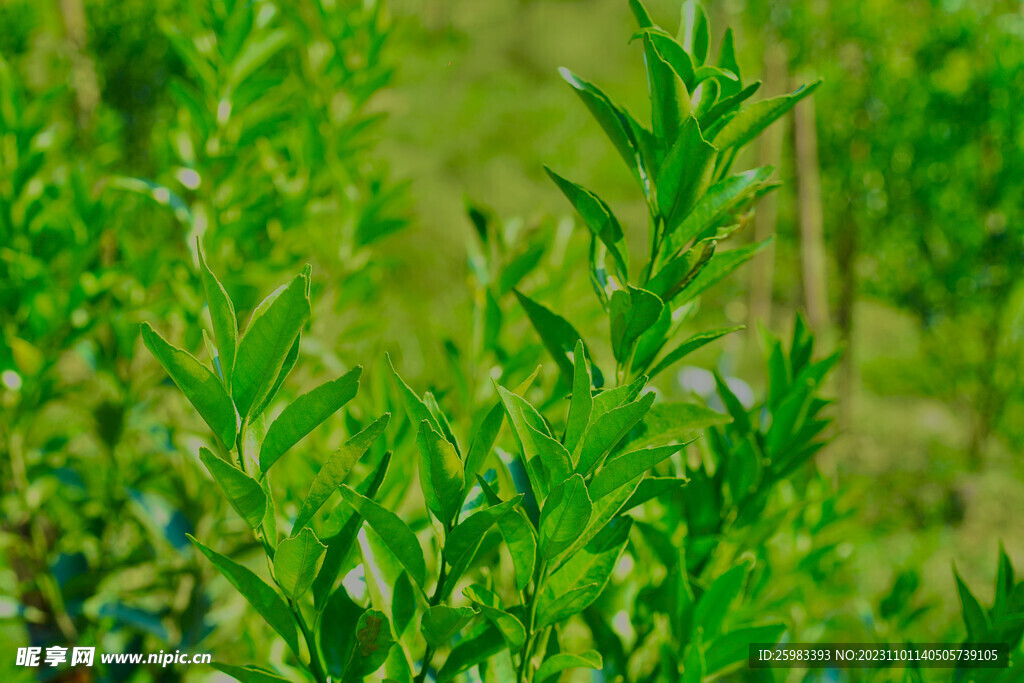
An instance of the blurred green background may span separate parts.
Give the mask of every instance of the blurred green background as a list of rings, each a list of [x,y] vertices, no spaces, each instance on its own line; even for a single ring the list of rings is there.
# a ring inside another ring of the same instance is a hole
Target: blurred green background
[[[612,147],[556,74],[567,65],[640,114],[648,107],[637,45],[625,40],[634,25],[625,0],[515,0],[269,1],[6,0],[0,7],[0,454],[0,642],[120,643],[126,650],[162,643],[217,652],[237,638],[209,630],[240,615],[212,605],[184,532],[209,528],[225,508],[179,454],[203,433],[137,340],[139,321],[160,320],[171,339],[193,350],[204,343],[192,333],[204,299],[193,265],[196,237],[240,307],[249,312],[263,292],[307,261],[313,264],[316,323],[304,340],[313,367],[334,372],[358,362],[375,365],[386,348],[401,355],[406,378],[448,390],[453,384],[444,341],[473,336],[471,273],[466,263],[475,239],[465,202],[488,207],[516,246],[537,234],[548,246],[526,289],[554,292],[584,334],[599,321],[586,282],[568,280],[584,251],[570,236],[574,218],[541,166],[567,172],[610,202],[630,234],[644,232],[645,214]],[[764,385],[758,327],[784,334],[803,310],[822,347],[846,350],[831,388],[840,429],[818,460],[846,516],[828,539],[796,538],[796,546],[827,548],[837,558],[829,575],[804,581],[803,604],[790,615],[806,638],[885,631],[872,616],[903,570],[918,572],[914,607],[931,606],[912,631],[917,638],[956,639],[959,608],[951,562],[971,586],[991,586],[999,541],[1018,566],[1024,564],[1024,458],[1024,283],[1024,5],[1008,0],[814,0],[803,2],[728,0],[708,3],[713,25],[735,27],[740,63],[770,96],[821,76],[820,90],[744,152],[743,169],[781,157],[776,175],[785,185],[761,203],[740,241],[776,233],[776,243],[703,305],[708,313],[749,328],[690,361],[743,379],[757,393]],[[683,394],[700,375],[684,371],[659,383],[664,394]],[[650,0],[655,20],[675,26],[678,3]],[[520,319],[518,344],[538,344]],[[0,677],[25,675],[3,660]]]

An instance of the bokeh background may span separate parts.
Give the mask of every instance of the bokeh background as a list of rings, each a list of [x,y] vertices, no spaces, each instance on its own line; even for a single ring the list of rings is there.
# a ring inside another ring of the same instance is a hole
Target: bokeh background
[[[177,646],[211,650],[232,640],[210,626],[239,619],[243,608],[219,609],[203,586],[204,571],[183,533],[210,530],[226,510],[181,452],[197,445],[202,431],[138,341],[138,323],[155,319],[175,342],[199,350],[203,295],[194,267],[196,237],[243,312],[303,263],[313,263],[315,323],[303,340],[309,362],[293,390],[357,362],[375,365],[387,349],[401,356],[405,376],[419,385],[451,389],[450,341],[473,337],[474,284],[467,260],[476,247],[466,202],[486,208],[508,236],[511,251],[533,238],[547,245],[524,287],[556,296],[585,334],[601,320],[586,281],[572,274],[585,255],[568,206],[542,171],[544,163],[602,194],[633,234],[645,231],[644,212],[612,147],[556,73],[567,65],[643,116],[648,108],[639,48],[627,40],[634,26],[625,0],[434,0],[348,1],[7,0],[0,5],[0,514],[0,643],[99,642],[137,649]],[[769,96],[821,77],[820,90],[743,153],[738,168],[776,160],[781,188],[762,202],[740,241],[776,233],[776,243],[703,305],[707,314],[748,326],[658,385],[669,396],[699,389],[711,367],[744,381],[752,396],[765,388],[759,328],[784,334],[803,310],[823,349],[845,350],[831,387],[838,427],[817,465],[831,483],[843,521],[825,537],[797,539],[797,547],[832,556],[825,576],[806,575],[803,604],[793,616],[808,638],[882,632],[878,604],[902,585],[916,637],[955,640],[959,609],[951,565],[988,601],[1000,542],[1018,567],[1024,564],[1024,382],[1024,5],[1008,0],[809,0],[709,2],[712,26],[734,26],[741,65]],[[655,20],[674,27],[679,6],[672,0],[649,1]],[[522,346],[538,345],[520,319],[509,328]],[[0,677],[26,676],[4,660]]]

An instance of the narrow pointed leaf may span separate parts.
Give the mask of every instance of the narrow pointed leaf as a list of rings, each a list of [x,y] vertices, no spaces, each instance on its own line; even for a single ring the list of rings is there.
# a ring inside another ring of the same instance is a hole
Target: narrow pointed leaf
[[[235,409],[220,380],[205,366],[189,353],[170,344],[147,323],[143,323],[141,329],[143,340],[146,346],[153,354],[224,445],[230,447],[234,443],[237,424]]]
[[[772,237],[766,240],[724,252],[720,251],[716,252],[707,265],[680,293],[679,303],[684,303],[693,299],[731,274],[771,243]]]
[[[554,487],[545,502],[541,512],[539,528],[539,550],[544,557],[552,558],[572,543],[586,526],[592,513],[592,506],[582,475],[576,474]]]
[[[465,489],[464,496],[468,494],[475,478],[480,472],[493,447],[504,421],[505,413],[504,404],[499,400],[487,414],[473,438],[466,458],[465,475]]]
[[[628,266],[624,255],[628,255],[621,226],[608,205],[596,195],[583,187],[564,178],[545,166],[547,173],[581,216],[593,234],[598,237],[615,259],[623,279],[628,277]]]
[[[976,598],[964,582],[958,573],[954,571],[957,588],[961,602],[963,619],[967,630],[967,642],[979,643],[986,642],[989,637],[990,625],[984,611]]]
[[[703,138],[697,119],[690,115],[682,125],[680,133],[672,145],[657,173],[658,211],[666,222],[666,231],[670,233],[678,227],[694,206],[697,200],[705,194],[713,179],[717,148]]]
[[[742,325],[734,327],[718,329],[696,334],[688,338],[678,346],[662,358],[650,372],[652,378],[656,376],[673,365],[686,356],[713,341],[728,334],[744,329]]]
[[[231,378],[238,339],[238,330],[236,313],[232,302],[225,289],[207,265],[201,247],[197,244],[197,250],[202,278],[205,290],[218,350],[219,361],[226,385],[230,387]]]
[[[466,572],[484,537],[491,528],[512,512],[522,499],[523,494],[519,494],[515,498],[479,511],[459,523],[448,536],[445,546],[445,559],[452,568],[448,575],[446,591],[450,592],[454,585]]]
[[[260,467],[263,472],[268,471],[273,464],[293,446],[354,397],[357,394],[362,367],[358,366],[340,378],[323,384],[309,392],[300,396],[287,406],[269,428],[260,450]]]
[[[233,376],[232,391],[239,413],[247,418],[252,408],[259,405],[269,393],[284,365],[290,350],[310,314],[310,305],[306,293],[308,279],[299,274],[284,287],[273,295],[264,308],[258,308],[240,341]]]
[[[593,407],[593,403],[591,377],[587,363],[582,341],[578,341],[573,354],[574,368],[574,373],[572,393],[567,421],[564,441],[566,449],[570,452],[574,452],[589,423]]]
[[[588,488],[591,499],[596,501],[651,469],[656,465],[683,448],[687,444],[676,444],[654,448],[650,448],[634,451],[620,455],[606,462],[593,479]]]
[[[258,576],[245,567],[210,549],[189,535],[189,539],[214,565],[221,573],[246,599],[272,628],[282,636],[296,656],[300,656],[295,623],[287,605],[278,593]]]
[[[516,296],[546,348],[557,364],[567,384],[571,384],[574,372],[573,364],[569,357],[578,342],[583,339],[568,321],[522,294],[517,290],[513,290]],[[596,366],[592,366],[595,384],[600,385],[602,379]],[[590,354],[587,350],[587,357],[590,358]]]
[[[577,466],[577,471],[588,475],[604,458],[640,421],[650,409],[654,401],[654,392],[649,392],[638,400],[611,410],[602,416],[588,429]]]
[[[517,581],[517,590],[524,590],[532,579],[536,565],[537,547],[537,538],[534,530],[521,506],[515,506],[510,514],[502,516],[497,523],[512,559]],[[493,506],[500,504],[501,500],[491,487],[483,478],[478,476],[478,480],[483,491],[489,502]]]
[[[405,568],[411,577],[421,588],[424,584],[426,573],[426,567],[421,546],[415,535],[397,515],[374,501],[359,494],[348,486],[342,485],[341,491],[343,498],[377,533],[388,548]]]
[[[815,91],[820,84],[819,80],[792,93],[760,101],[742,109],[732,116],[727,121],[714,136],[713,143],[721,150],[734,147],[740,148],[755,138],[771,124],[790,110],[801,100]]]
[[[373,443],[384,431],[389,422],[390,412],[385,414],[348,440],[319,470],[312,483],[293,527],[293,534],[306,525],[313,516],[341,484],[345,481],[352,469]]]
[[[421,456],[419,468],[421,484],[428,508],[447,527],[451,525],[461,509],[465,483],[463,465],[453,445],[433,428],[427,419],[420,422],[416,441]]]
[[[267,499],[260,484],[239,469],[224,461],[207,448],[201,446],[200,453],[201,460],[227,497],[229,502],[239,515],[254,529],[259,527],[266,513]]]

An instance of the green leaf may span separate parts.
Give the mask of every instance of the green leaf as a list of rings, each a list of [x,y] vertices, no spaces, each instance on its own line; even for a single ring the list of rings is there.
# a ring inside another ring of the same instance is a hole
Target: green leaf
[[[445,559],[452,568],[448,575],[445,590],[448,594],[454,587],[456,582],[464,575],[486,534],[494,525],[510,514],[523,498],[523,494],[519,494],[515,498],[479,511],[462,521],[448,534],[444,549]]]
[[[625,115],[600,89],[564,68],[560,68],[559,72],[562,77],[574,90],[591,112],[635,176],[643,183],[647,172],[643,165],[639,148]]]
[[[415,582],[422,588],[426,575],[426,567],[421,546],[415,535],[397,515],[368,498],[362,496],[346,485],[342,485],[340,489],[344,500],[376,531],[387,547],[396,557]]]
[[[613,351],[616,359],[621,363],[629,362],[638,337],[656,322],[661,314],[664,304],[657,296],[648,291],[630,286],[625,290],[616,290],[611,297],[610,313],[611,317],[611,338]]]
[[[687,484],[689,480],[683,477],[654,477],[648,476],[641,480],[633,493],[622,507],[620,512],[625,512],[650,500],[675,491]]]
[[[664,356],[650,372],[651,379],[673,365],[686,356],[713,341],[728,334],[744,329],[743,325],[734,327],[717,329],[696,334],[688,338],[673,350]]]
[[[646,285],[649,290],[667,302],[671,301],[702,271],[713,255],[717,246],[717,241],[713,239],[706,239],[696,244],[691,248],[684,251],[663,267]]]
[[[653,404],[655,396],[653,392],[649,392],[638,400],[610,410],[595,421],[587,431],[577,466],[577,472],[589,474],[604,458],[633,428],[646,414]]]
[[[217,670],[222,672],[243,683],[288,683],[288,679],[274,672],[269,671],[253,666],[236,666],[217,662],[213,662],[209,665]]]
[[[659,148],[665,149],[671,146],[676,139],[684,117],[689,114],[690,104],[690,91],[681,76],[661,54],[656,43],[652,41],[650,32],[643,32],[642,37],[649,96],[651,107],[653,132]]]
[[[253,572],[203,545],[192,536],[188,535],[193,544],[208,558],[221,573],[246,599],[272,628],[282,636],[296,656],[300,656],[295,623],[287,605],[278,593]]]
[[[416,441],[421,456],[419,467],[421,485],[428,508],[447,528],[451,526],[461,509],[465,483],[463,465],[453,445],[440,434],[435,431],[427,419],[420,422]]]
[[[990,624],[980,604],[957,572],[953,570],[962,607],[962,613],[968,636],[968,642],[977,643],[982,643],[987,641],[990,631]]]
[[[695,438],[696,432],[710,427],[729,423],[731,418],[701,404],[682,402],[665,402],[654,405],[644,418],[644,428],[630,444],[634,449],[652,445]]]
[[[616,217],[607,204],[596,195],[583,187],[564,178],[545,166],[547,173],[578,212],[591,231],[605,246],[613,256],[618,267],[622,280],[628,280],[628,264],[626,260],[628,253],[622,229]]]
[[[720,631],[725,617],[729,612],[731,605],[741,594],[747,575],[751,568],[750,564],[746,561],[742,561],[715,579],[696,604],[694,615],[694,629],[702,629],[704,639],[714,638]]]
[[[259,483],[234,466],[218,457],[206,447],[200,447],[200,458],[203,463],[226,496],[229,502],[239,515],[254,529],[259,527],[266,513],[267,499]]]
[[[347,506],[340,506],[334,511],[342,516],[343,521],[341,529],[334,535],[324,539],[328,547],[323,564],[313,586],[315,606],[321,608],[333,587],[354,545],[363,520],[359,514]],[[357,484],[356,489],[357,493],[372,499],[377,493],[387,473],[391,460],[391,454],[386,452],[370,474]],[[265,482],[270,480],[265,478]]]
[[[717,227],[742,204],[753,197],[761,190],[768,186],[768,179],[774,171],[773,167],[765,166],[728,177],[712,185],[700,199],[678,227],[666,237],[662,252],[665,257],[671,257],[692,239]]]
[[[346,479],[355,465],[379,436],[383,433],[389,422],[390,412],[385,414],[348,440],[320,469],[314,479],[303,503],[293,528],[293,534],[306,525],[313,516]]]
[[[641,27],[640,31],[635,37],[641,37],[651,42],[658,53],[671,67],[674,72],[680,77],[688,93],[692,93],[695,85],[695,69],[692,57],[677,40],[664,30],[656,26]]]
[[[681,449],[688,444],[677,444],[661,447],[638,450],[620,455],[606,462],[593,479],[588,488],[591,499],[596,501],[651,469],[656,465]]]
[[[581,336],[568,321],[522,294],[517,290],[513,290],[516,296],[541,339],[545,347],[556,362],[567,384],[572,382],[574,371],[573,365],[568,354],[572,352],[578,341],[582,340]],[[595,366],[595,381],[597,374]]]
[[[238,339],[237,318],[233,304],[225,289],[207,265],[200,245],[197,239],[197,250],[202,278],[205,290],[218,350],[219,361],[226,387],[230,385]]]
[[[680,304],[694,299],[708,289],[732,273],[771,243],[771,237],[763,241],[725,252],[717,251],[702,271],[682,290]]]
[[[592,504],[587,492],[583,477],[579,474],[575,474],[553,488],[545,501],[541,511],[539,527],[539,549],[543,557],[550,559],[567,547],[576,539],[586,526],[592,513]]]
[[[519,651],[524,645],[526,638],[525,628],[519,619],[505,610],[497,595],[484,587],[479,585],[472,585],[463,591],[464,595],[477,605],[485,618],[493,624],[501,632],[511,651]]]
[[[307,280],[303,275],[299,275],[264,301],[254,314],[239,344],[232,384],[232,391],[238,411],[244,417],[249,417],[251,408],[259,405],[270,392],[300,331],[310,315],[310,305],[306,294]]]
[[[641,0],[629,0],[629,5],[630,9],[634,15],[640,28],[645,28],[654,26],[653,20],[652,20],[648,11]]]
[[[740,91],[742,85],[741,72],[735,55],[734,36],[732,28],[727,28],[723,37],[720,48],[719,55],[717,62],[718,66],[734,75],[734,81],[727,83],[722,81],[722,96],[725,97],[731,96]]]
[[[291,39],[289,33],[283,29],[276,29],[264,34],[254,34],[250,36],[237,58],[231,66],[229,81],[232,88],[236,88],[285,47]]]
[[[436,605],[428,608],[421,619],[421,631],[428,645],[433,648],[437,648],[446,643],[467,625],[478,613],[469,607],[455,608],[444,605]]]
[[[609,581],[621,554],[626,546],[632,526],[632,519],[620,517],[611,520],[581,549],[568,555],[566,561],[549,576],[539,602],[539,611],[541,624],[558,622],[584,609],[596,600]]]
[[[703,6],[696,0],[686,0],[682,7],[682,19],[680,27],[679,36],[684,48],[693,58],[696,64],[701,65],[706,62],[710,46],[709,27],[708,18]]]
[[[256,418],[262,416],[278,393],[285,380],[297,362],[301,339],[301,333],[295,339],[285,359],[281,369],[271,389],[257,406],[250,411],[249,422],[251,423]]]
[[[224,445],[230,447],[234,443],[237,424],[235,409],[220,380],[206,367],[190,354],[183,350],[172,346],[147,323],[142,323],[141,330],[143,340],[146,346],[157,359],[216,435]]]
[[[703,196],[713,179],[717,148],[703,138],[698,121],[690,115],[682,124],[680,132],[668,152],[657,173],[657,195],[659,212],[666,223],[666,233],[672,233],[690,212],[698,199]]]
[[[355,645],[343,681],[361,682],[383,665],[395,643],[387,616],[379,610],[369,609],[362,614],[355,628]]]
[[[489,411],[475,434],[466,458],[465,473],[465,489],[463,497],[467,495],[473,483],[474,479],[479,473],[492,449],[503,424],[505,415],[505,410],[503,402],[499,400]]]
[[[517,581],[517,589],[523,591],[532,579],[535,570],[537,550],[537,538],[533,527],[522,508],[518,506],[513,509],[512,513],[499,518],[498,525],[512,559]],[[491,506],[501,504],[501,500],[491,487],[483,478],[478,476],[479,483]]]
[[[266,472],[293,446],[354,397],[358,391],[359,381],[362,369],[359,365],[341,377],[325,383],[307,393],[300,396],[287,406],[269,428],[262,444],[259,457],[261,471]]]
[[[506,643],[500,631],[489,622],[484,622],[479,627],[475,628],[451,650],[438,675],[437,683],[446,683],[472,667],[489,659],[506,648]]]
[[[309,589],[320,567],[326,548],[311,529],[303,528],[297,535],[283,540],[279,545],[274,556],[274,571],[277,582],[288,597],[292,600],[297,600]]]
[[[522,453],[524,463],[531,485],[538,496],[545,496],[550,487],[551,477],[546,471],[533,466],[535,456],[539,455],[543,446],[547,456],[557,459],[565,456],[565,462],[570,462],[567,454],[558,452],[543,441],[542,437],[547,435],[547,426],[540,414],[530,403],[520,396],[509,391],[499,385],[497,389],[513,429],[513,433]],[[564,472],[564,466],[556,465],[556,470]]]
[[[706,669],[709,674],[714,673],[739,662],[747,660],[749,653],[749,646],[753,643],[777,643],[786,629],[785,624],[772,624],[768,625],[736,629],[724,634],[713,640],[706,653]]]
[[[582,341],[578,341],[573,353],[574,371],[571,400],[568,414],[564,439],[565,448],[573,453],[589,424],[593,407],[592,387],[591,378]]]
[[[815,91],[820,84],[820,80],[807,86],[803,86],[793,93],[760,101],[740,110],[729,118],[713,136],[713,142],[720,151],[733,147],[740,148],[755,138],[773,122],[785,114],[801,100]]]
[[[573,473],[573,465],[570,454],[563,445],[546,432],[539,429],[528,423],[526,428],[530,431],[535,450],[544,466],[548,482],[562,481]],[[545,486],[546,491],[550,486]]]
[[[327,670],[336,679],[340,680],[345,672],[353,653],[356,641],[355,637],[356,627],[365,609],[352,601],[343,587],[332,594],[324,607],[319,624],[319,642]]]
[[[535,680],[539,683],[551,683],[558,680],[561,673],[567,670],[575,668],[585,668],[599,670],[603,669],[603,661],[601,655],[596,650],[589,650],[581,654],[559,653],[554,655],[545,660],[535,675]]]

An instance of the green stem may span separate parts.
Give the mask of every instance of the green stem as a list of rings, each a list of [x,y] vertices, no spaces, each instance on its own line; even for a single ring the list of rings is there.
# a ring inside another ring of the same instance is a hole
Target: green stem
[[[440,567],[438,579],[434,592],[428,602],[429,607],[433,607],[439,605],[444,598],[444,587],[447,577],[446,559],[444,549],[442,549],[440,560]],[[421,668],[413,683],[423,683],[426,679],[435,651],[433,647],[428,644],[424,652]],[[446,529],[445,538],[450,529]]]
[[[288,604],[299,627],[306,642],[309,651],[310,665],[311,672],[318,683],[326,683],[328,679],[324,670],[323,665],[320,660],[319,650],[314,636],[307,626],[298,606],[291,598],[288,598]]]
[[[538,601],[542,594],[547,576],[548,566],[546,560],[539,569],[535,582],[535,588],[530,605],[528,620],[526,627],[527,638],[523,649],[520,654],[520,664],[517,679],[518,683],[527,683],[533,678],[533,672],[530,667],[530,663],[536,643],[537,635],[535,631]]]

